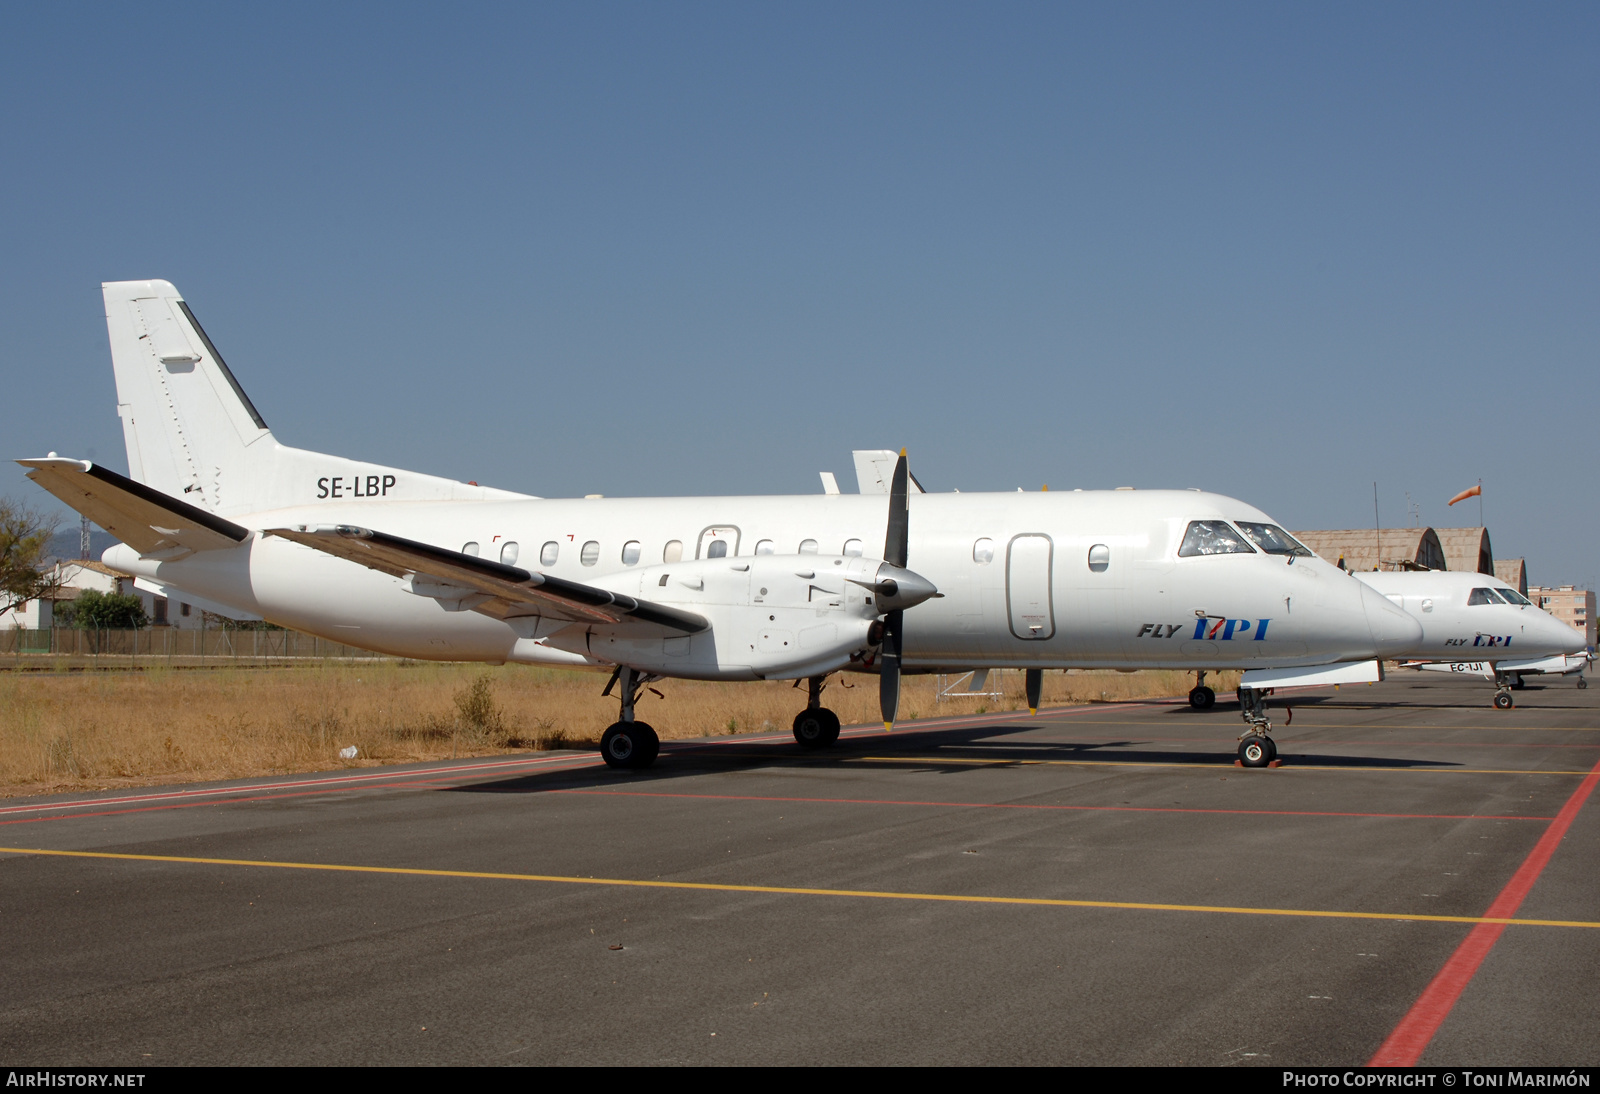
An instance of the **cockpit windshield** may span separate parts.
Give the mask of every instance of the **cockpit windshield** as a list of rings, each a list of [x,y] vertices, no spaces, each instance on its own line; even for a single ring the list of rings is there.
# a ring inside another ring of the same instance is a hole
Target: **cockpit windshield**
[[[1312,552],[1280,527],[1270,524],[1239,521],[1237,526],[1265,553],[1275,555],[1284,555],[1298,557],[1312,557]]]
[[[1242,535],[1224,521],[1193,521],[1189,525],[1178,553],[1180,557],[1251,553],[1256,553]]]
[[[1472,589],[1468,599],[1468,606],[1500,604],[1508,602],[1497,595],[1498,591],[1493,589],[1480,587]]]
[[[1521,606],[1531,606],[1531,601],[1527,598],[1515,590],[1509,589],[1496,589],[1497,593],[1511,604]]]

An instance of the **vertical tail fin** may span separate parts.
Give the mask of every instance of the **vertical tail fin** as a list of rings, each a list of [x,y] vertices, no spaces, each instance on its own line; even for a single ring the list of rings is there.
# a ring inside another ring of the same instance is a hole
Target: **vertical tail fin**
[[[164,280],[109,282],[102,285],[119,405],[132,479],[215,513],[246,513],[337,499],[377,497],[405,500],[524,496],[460,482],[281,446],[174,286]]]

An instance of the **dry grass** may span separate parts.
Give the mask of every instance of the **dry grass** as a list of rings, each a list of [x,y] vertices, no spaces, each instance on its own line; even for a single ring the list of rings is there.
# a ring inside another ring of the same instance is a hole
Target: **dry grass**
[[[0,673],[0,792],[8,795],[167,782],[199,781],[549,748],[592,748],[616,715],[616,700],[600,698],[603,675],[529,667],[386,662],[301,667],[54,674]],[[666,739],[788,729],[805,696],[786,682],[725,684],[664,680],[656,684],[664,699],[645,691],[638,712]],[[1193,681],[1186,672],[1052,672],[1045,676],[1044,705],[1123,700],[1185,693]],[[1008,671],[1006,697],[970,697],[937,704],[933,677],[907,678],[901,704],[901,720],[1021,708],[1022,674]],[[877,721],[876,678],[859,677],[843,688],[835,677],[823,699],[847,725]],[[1236,684],[1236,673],[1215,680],[1219,692]],[[355,746],[354,760],[340,759],[339,750]]]

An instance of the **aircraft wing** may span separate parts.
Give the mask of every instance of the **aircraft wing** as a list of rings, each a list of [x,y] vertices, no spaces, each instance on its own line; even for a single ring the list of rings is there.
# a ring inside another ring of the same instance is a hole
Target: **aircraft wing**
[[[145,556],[170,559],[202,551],[234,547],[250,536],[248,529],[87,461],[53,457],[16,461],[30,470],[27,476],[62,501]]]
[[[409,581],[412,591],[444,601],[463,601],[474,610],[503,619],[534,615],[579,623],[616,624],[628,621],[651,623],[686,635],[705,631],[711,625],[700,615],[591,586],[364,528],[342,525],[267,529],[268,533]]]

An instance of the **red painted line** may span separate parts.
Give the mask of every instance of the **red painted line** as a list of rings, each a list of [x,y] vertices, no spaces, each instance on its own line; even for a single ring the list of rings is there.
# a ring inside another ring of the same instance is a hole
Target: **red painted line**
[[[247,783],[235,786],[165,790],[106,798],[40,802],[0,808],[0,818],[22,815],[22,819],[0,820],[0,826],[33,820],[65,819],[69,816],[102,817],[212,804],[219,798],[242,802],[256,802],[360,788],[389,789],[439,780],[440,776],[458,774],[474,775],[507,769],[598,766],[603,762],[597,754],[583,754],[491,760],[399,772],[380,770],[340,776],[314,775],[291,780]],[[685,752],[706,748],[788,741],[791,734],[778,733],[717,738],[692,738],[663,742],[662,753]],[[908,723],[898,732],[905,735],[973,723],[1030,719],[1024,711],[981,716],[961,716]],[[885,733],[880,726],[866,725],[847,729],[841,736],[858,737]],[[1095,707],[1062,709],[1061,714],[1087,713]],[[286,790],[302,790],[301,794],[273,793]],[[68,810],[94,810],[90,812],[66,814]],[[1127,710],[1150,704],[1131,704]],[[125,806],[129,808],[109,809],[105,806]]]
[[[1503,923],[1480,923],[1472,929],[1368,1063],[1370,1067],[1414,1067],[1505,929]],[[1564,805],[1514,875],[1484,914],[1484,918],[1508,919],[1514,916],[1600,779],[1598,762]]]
[[[791,803],[899,805],[905,806],[1063,811],[1106,811],[1262,816],[1338,817],[1357,818],[1453,820],[1527,820],[1550,821],[1551,817],[1500,815],[1451,815],[1316,811],[1211,809],[1200,808],[1030,804],[876,799],[842,799],[836,798],[703,794],[672,792],[629,791],[564,788],[549,793],[596,796],[613,796]]]

